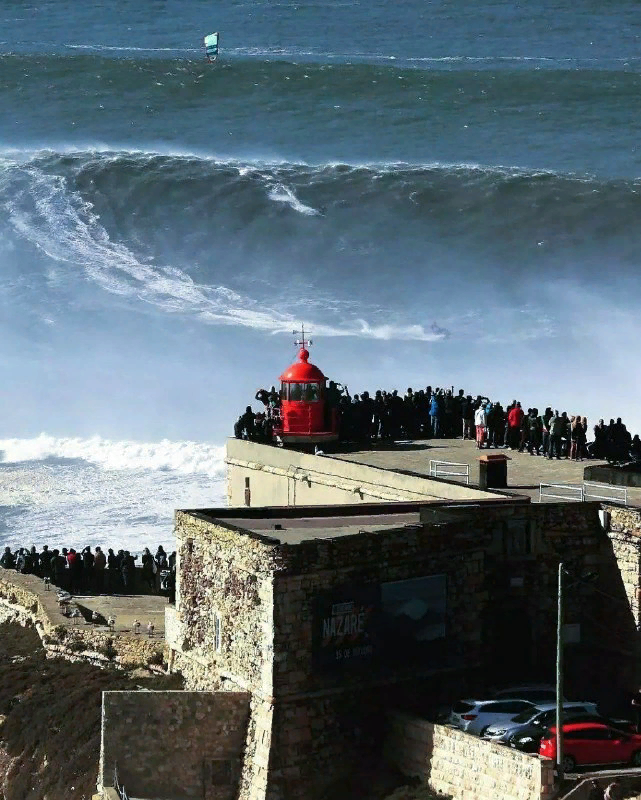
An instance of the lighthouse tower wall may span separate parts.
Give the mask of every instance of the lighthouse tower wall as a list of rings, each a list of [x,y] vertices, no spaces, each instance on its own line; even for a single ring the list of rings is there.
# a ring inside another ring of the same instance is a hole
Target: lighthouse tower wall
[[[239,439],[228,439],[226,457],[227,471],[227,498],[229,507],[249,506],[254,507],[275,506],[348,505],[386,501],[463,500],[497,499],[497,494],[478,490],[468,486],[356,463],[325,455],[315,455]]]

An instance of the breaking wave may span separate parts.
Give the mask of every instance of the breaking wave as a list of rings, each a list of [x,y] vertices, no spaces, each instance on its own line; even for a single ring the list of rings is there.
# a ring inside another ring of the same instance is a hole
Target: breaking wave
[[[128,441],[113,441],[97,436],[89,438],[57,438],[44,433],[31,439],[0,439],[0,465],[13,465],[28,462],[64,462],[70,460],[79,460],[96,465],[105,470],[136,470],[174,472],[183,475],[205,475],[220,481],[224,480],[225,465],[224,461],[225,447],[193,442],[173,442],[166,440],[155,443]]]
[[[8,153],[0,161],[0,205],[11,233],[107,292],[175,314],[188,314],[204,324],[242,326],[271,333],[289,332],[303,320],[317,335],[434,342],[447,338],[452,330],[436,308],[426,308],[420,320],[379,303],[349,302],[349,287],[358,285],[358,272],[349,268],[354,261],[362,272],[371,253],[378,253],[377,276],[392,283],[413,284],[425,273],[424,256],[440,238],[442,249],[465,246],[470,253],[491,249],[509,270],[515,251],[523,258],[539,248],[558,248],[574,242],[601,240],[603,254],[625,235],[625,248],[616,253],[620,263],[641,249],[639,181],[567,174],[509,166],[472,164],[311,164],[237,160],[200,155],[102,149]],[[393,244],[395,232],[402,229],[406,242],[416,242],[417,257],[394,258]],[[289,264],[303,264],[307,283],[295,284],[298,269]]]

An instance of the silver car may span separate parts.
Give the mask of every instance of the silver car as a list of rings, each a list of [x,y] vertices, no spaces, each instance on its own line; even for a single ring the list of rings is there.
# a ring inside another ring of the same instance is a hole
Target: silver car
[[[489,726],[496,723],[507,723],[522,712],[535,708],[534,704],[529,701],[518,699],[485,700],[469,699],[463,699],[454,704],[447,720],[448,723],[462,730],[472,734],[479,735]]]
[[[556,711],[556,705],[552,703],[542,703],[523,711],[509,720],[494,722],[487,727],[482,734],[484,738],[497,742],[506,743],[516,734],[536,734],[542,732],[546,727],[555,723]],[[572,717],[579,721],[581,716],[592,716],[598,714],[596,703],[588,702],[578,702],[564,703],[563,708],[563,714],[564,718]]]
[[[535,704],[552,703],[556,703],[556,688],[554,685],[542,683],[529,683],[496,690],[490,696],[494,699],[507,699],[516,698],[530,701]],[[563,697],[563,701],[567,703],[567,698]]]

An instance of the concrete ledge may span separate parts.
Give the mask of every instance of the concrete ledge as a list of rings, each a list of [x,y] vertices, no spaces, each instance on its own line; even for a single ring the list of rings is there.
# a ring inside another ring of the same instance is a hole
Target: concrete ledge
[[[342,458],[336,454],[330,457],[308,454],[243,440],[229,439],[227,443],[226,462],[228,469],[228,497],[230,506],[247,506],[249,497],[252,506],[290,506],[352,504],[356,501],[369,502],[448,500],[501,500],[503,496],[460,483],[440,481],[409,470],[404,472]]]
[[[56,587],[52,586],[46,591],[43,579],[33,575],[23,574],[0,567],[0,620],[16,621],[23,625],[33,625],[40,636],[44,647],[50,655],[63,657],[73,661],[83,660],[102,666],[109,662],[121,667],[145,666],[149,660],[157,657],[157,651],[165,654],[164,629],[164,598],[147,596],[138,598],[134,596],[118,598],[120,603],[131,605],[129,617],[138,614],[146,623],[145,611],[139,607],[137,601],[144,606],[154,602],[163,606],[158,625],[160,631],[152,638],[145,634],[135,635],[131,628],[110,630],[106,624],[94,625],[64,616],[60,610]],[[108,596],[94,596],[89,598],[81,598],[84,606],[102,610],[101,617],[110,616],[110,605],[115,599]],[[124,622],[128,617],[119,611],[118,615]]]
[[[92,800],[120,800],[120,796],[114,787],[104,787],[100,793],[93,796]]]
[[[641,488],[641,464],[639,467],[639,471],[607,465],[593,465],[584,468],[584,480],[595,481],[617,486],[625,486],[635,488]]]

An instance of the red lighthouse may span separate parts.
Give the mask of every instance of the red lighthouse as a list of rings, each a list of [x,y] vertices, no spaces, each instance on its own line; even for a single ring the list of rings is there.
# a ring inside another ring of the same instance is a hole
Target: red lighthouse
[[[298,361],[288,367],[280,377],[281,385],[280,394],[281,402],[280,417],[273,430],[274,439],[280,444],[298,447],[336,441],[338,437],[338,411],[328,405],[325,376],[319,368],[309,362],[309,351],[305,348],[312,344],[312,340],[305,340],[303,328],[301,340],[294,343],[301,346],[298,356]]]

